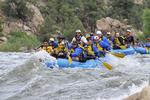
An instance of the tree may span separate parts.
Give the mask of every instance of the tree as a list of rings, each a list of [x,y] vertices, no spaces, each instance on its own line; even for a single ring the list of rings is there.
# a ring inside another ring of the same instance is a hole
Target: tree
[[[134,1],[135,0],[112,0],[112,2],[110,1],[109,5],[111,8],[108,14],[110,17],[120,20],[128,19],[129,24],[132,24],[135,28],[140,29],[141,29],[142,25],[141,20],[141,18],[140,18],[143,12],[143,8],[142,5],[135,4]]]
[[[150,8],[150,0],[144,0],[144,5],[146,8]]]
[[[142,17],[143,21],[143,29],[145,38],[150,37],[150,9],[145,9]]]
[[[3,33],[3,25],[2,27],[3,22],[4,21],[0,20],[0,36],[1,36],[5,35]]]
[[[2,7],[5,14],[9,17],[18,18],[24,20],[25,20],[30,12],[26,6],[27,1],[25,0],[6,0],[4,3],[3,7]]]
[[[61,31],[62,33],[63,34],[68,37],[72,37],[75,34],[71,34],[77,29],[79,29],[84,30],[84,29],[83,25],[81,21],[77,15],[76,12],[76,8],[74,2],[77,2],[73,0],[72,1],[70,0],[62,0],[61,2],[58,0],[52,0],[48,2],[46,6],[41,9],[41,11],[43,14],[45,18],[45,22],[43,26],[40,31],[40,33],[44,34],[43,37],[44,35],[43,39],[44,37],[48,37],[52,34],[55,34],[57,30]],[[70,39],[72,38],[68,38]]]
[[[112,17],[119,19],[129,19],[131,17],[130,14],[132,11],[132,9],[134,5],[134,1],[132,0],[113,0],[110,4],[111,7],[112,5],[112,10],[111,8],[112,14],[111,12]]]

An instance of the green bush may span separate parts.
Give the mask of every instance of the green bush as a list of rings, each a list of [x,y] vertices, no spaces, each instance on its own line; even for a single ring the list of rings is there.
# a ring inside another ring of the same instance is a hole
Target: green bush
[[[27,18],[32,17],[31,15],[31,11],[26,7],[27,1],[28,0],[5,0],[5,1],[2,6],[2,9],[5,14],[9,17],[15,18],[18,19],[26,20]]]
[[[150,37],[150,9],[145,9],[142,17],[143,21],[143,28],[144,36],[145,38]]]
[[[2,23],[3,23],[0,19],[0,37],[4,35],[2,31],[3,31]]]
[[[40,43],[36,36],[29,36],[25,34],[27,33],[21,32],[14,32],[10,33],[11,35],[11,36],[8,40],[8,42],[0,45],[1,49],[0,47],[0,51],[20,51],[18,50],[22,47],[28,47],[26,48],[31,49],[40,45]]]
[[[145,36],[143,34],[139,33],[137,33],[136,36],[140,41],[144,41],[145,43],[146,39],[145,41]]]

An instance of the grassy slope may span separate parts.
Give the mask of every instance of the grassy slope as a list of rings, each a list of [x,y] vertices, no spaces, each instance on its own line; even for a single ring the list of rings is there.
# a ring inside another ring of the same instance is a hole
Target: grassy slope
[[[27,33],[21,32],[12,32],[11,35],[11,37],[9,37],[8,42],[0,45],[0,51],[7,51],[5,52],[10,51],[20,51],[18,50],[22,47],[28,47],[26,48],[31,49],[35,47],[39,46],[40,43],[36,36],[29,36],[25,34]]]

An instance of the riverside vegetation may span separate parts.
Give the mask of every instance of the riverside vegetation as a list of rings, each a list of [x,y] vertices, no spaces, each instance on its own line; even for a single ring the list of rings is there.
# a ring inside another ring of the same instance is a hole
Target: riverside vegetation
[[[129,24],[134,28],[138,30],[140,30],[145,33],[141,35],[137,35],[139,36],[141,40],[144,40],[145,38],[150,36],[150,1],[148,0],[143,0],[142,3],[138,3],[133,0],[110,0],[112,1],[106,0],[88,0],[88,2],[85,0],[31,0],[4,0],[0,5],[0,10],[5,17],[10,20],[11,19],[20,20],[25,23],[31,20],[32,16],[32,11],[27,8],[27,3],[31,3],[39,9],[44,19],[43,25],[41,25],[37,33],[39,34],[33,33],[32,35],[28,35],[22,30],[18,31],[14,30],[13,32],[8,33],[4,33],[3,30],[3,23],[5,23],[1,17],[0,22],[0,36],[6,36],[9,40],[5,43],[0,44],[0,51],[18,51],[22,47],[32,48],[38,46],[43,39],[48,38],[51,36],[49,35],[55,34],[57,30],[61,31],[68,39],[72,38],[74,34],[73,34],[76,29],[80,29],[83,31],[94,32],[96,28],[96,20],[107,17],[108,16],[115,19],[122,21],[126,19]]]

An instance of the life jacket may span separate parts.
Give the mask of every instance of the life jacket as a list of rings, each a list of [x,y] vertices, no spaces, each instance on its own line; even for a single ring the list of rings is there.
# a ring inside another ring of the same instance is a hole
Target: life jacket
[[[81,60],[85,58],[85,54],[84,50],[80,45],[81,50],[82,48],[82,53],[78,56],[80,61],[83,61]],[[74,53],[75,50],[72,48],[70,49],[70,53]]]
[[[50,54],[54,51],[53,50],[52,46],[47,46],[49,47],[43,47],[41,48]]]
[[[81,35],[78,39],[75,35],[75,38],[78,44],[81,44],[81,40],[82,36]]]
[[[56,49],[56,54],[61,53],[66,53],[67,51],[66,47],[64,46],[66,45],[64,45],[60,43],[59,43],[57,48]]]
[[[122,36],[119,37],[114,39],[114,43],[118,45],[120,45],[118,46],[122,49],[126,49],[125,44],[125,38]],[[122,43],[121,40],[118,39],[121,38],[122,38]]]
[[[134,37],[133,36],[129,36],[125,38],[125,40],[126,44],[130,45],[134,45],[135,44],[134,39]]]
[[[96,48],[97,47],[99,51],[102,51],[103,49],[100,45],[98,41],[96,44]],[[101,42],[101,39],[100,40]]]
[[[87,44],[83,42],[86,42],[82,40],[83,38],[87,39],[83,36],[78,37],[80,38],[75,37],[75,40],[79,45],[84,46]]]
[[[93,49],[92,45],[88,45],[87,50],[87,55],[95,55]]]

